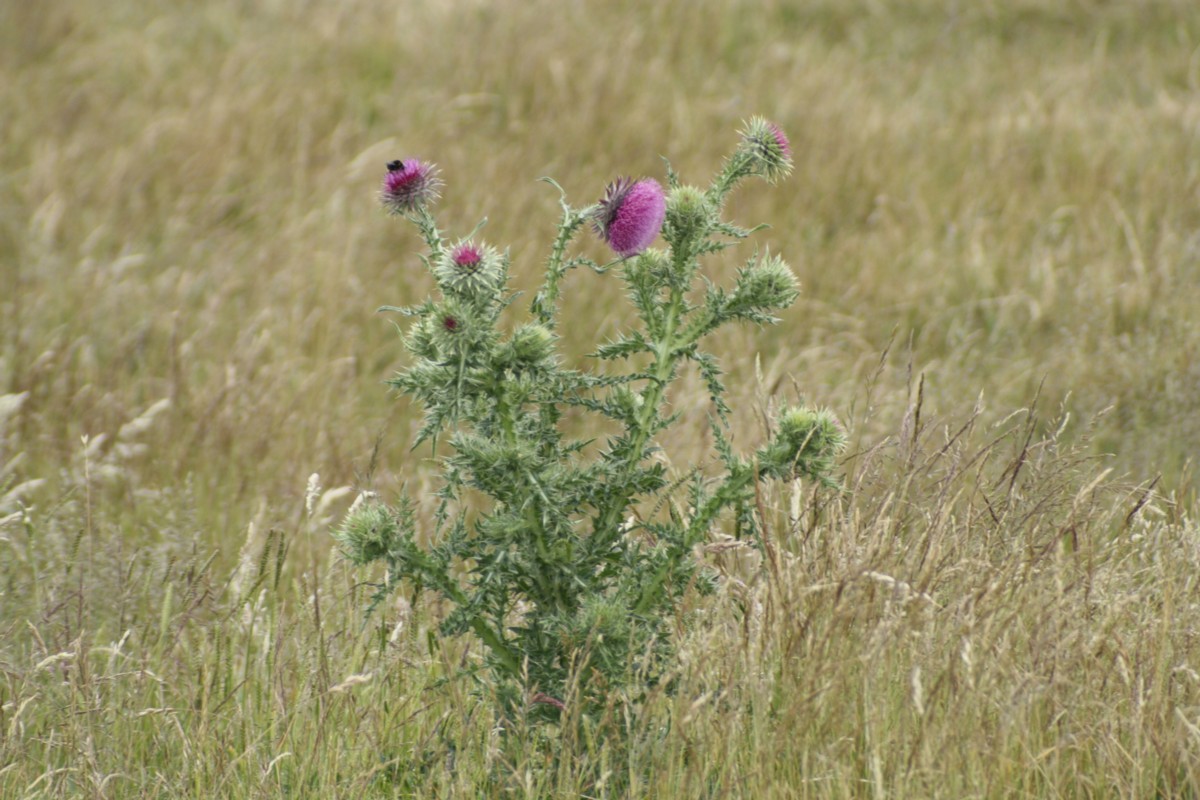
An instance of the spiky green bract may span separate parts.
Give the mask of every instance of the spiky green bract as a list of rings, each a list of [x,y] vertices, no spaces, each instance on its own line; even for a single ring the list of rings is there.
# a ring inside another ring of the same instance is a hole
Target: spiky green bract
[[[406,503],[398,513],[379,502],[366,502],[348,514],[334,534],[335,540],[341,545],[343,554],[353,563],[361,565],[386,557],[401,539],[410,534],[413,528],[413,519],[411,510]]]
[[[539,324],[526,324],[514,331],[507,344],[507,353],[502,353],[502,362],[516,370],[529,369],[549,366],[555,354],[554,346],[556,338],[550,330]],[[510,359],[503,358],[510,354]]]
[[[707,233],[710,226],[716,221],[714,212],[703,191],[693,186],[687,185],[675,187],[671,190],[667,198],[664,237],[669,241],[697,241]]]
[[[739,271],[733,294],[729,298],[725,308],[725,312],[758,322],[769,322],[774,320],[767,316],[768,312],[789,307],[799,295],[798,281],[788,264],[781,257],[769,255],[756,261]]]
[[[777,432],[773,441],[757,453],[760,474],[783,480],[804,477],[832,486],[837,486],[831,477],[836,465],[836,458],[844,449],[846,442],[845,432],[835,416],[829,410],[795,407],[786,410],[780,415]]]
[[[500,319],[510,302],[507,258],[467,239],[446,247],[430,213],[409,217],[423,233],[440,295],[404,312],[414,320],[404,340],[413,360],[390,384],[423,406],[425,418],[416,440],[433,439],[441,463],[440,503],[429,530],[417,538],[409,513],[374,507],[360,508],[337,535],[354,563],[382,560],[388,567],[381,594],[401,583],[434,592],[449,605],[441,633],[475,635],[484,645],[501,713],[568,719],[595,718],[600,709],[621,702],[626,720],[636,713],[637,699],[669,668],[673,632],[689,618],[680,610],[688,592],[712,590],[715,577],[696,560],[697,549],[717,526],[729,525],[739,536],[755,533],[756,480],[804,475],[829,482],[838,443],[818,414],[808,423],[794,411],[784,415],[776,441],[750,459],[735,452],[725,425],[729,414],[718,361],[700,348],[706,335],[730,322],[768,324],[797,297],[797,280],[783,260],[771,254],[750,257],[730,287],[721,287],[703,275],[704,260],[752,234],[721,218],[722,200],[734,181],[763,169],[744,141],[727,161],[727,170],[705,191],[680,183],[670,168],[661,249],[639,246],[613,270],[569,253],[570,244],[598,207],[575,209],[562,200],[562,219],[546,263],[545,278],[531,305],[532,319],[507,332]],[[566,369],[556,353],[559,292],[566,274],[579,265],[621,278],[639,323],[594,349],[595,371]],[[712,458],[681,474],[671,474],[655,454],[660,436],[679,420],[670,410],[672,382],[688,364],[696,366],[715,411]],[[567,411],[604,417],[617,431],[602,441],[567,436],[559,422]]]

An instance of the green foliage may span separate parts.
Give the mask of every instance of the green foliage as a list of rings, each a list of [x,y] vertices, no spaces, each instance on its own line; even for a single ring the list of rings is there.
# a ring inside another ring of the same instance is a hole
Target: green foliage
[[[619,275],[642,326],[596,348],[594,359],[623,365],[616,373],[566,370],[555,353],[559,282],[571,268],[592,262],[566,257],[569,244],[596,208],[574,209],[563,202],[563,218],[532,311],[537,319],[504,335],[498,323],[512,299],[507,290],[508,259],[489,247],[473,245],[468,258],[455,260],[463,243],[447,248],[427,207],[410,216],[427,241],[429,264],[442,296],[403,312],[415,318],[405,341],[414,361],[390,383],[426,409],[420,440],[447,441],[437,530],[418,533],[407,498],[394,509],[373,501],[357,505],[335,535],[353,563],[386,562],[387,574],[374,602],[402,583],[439,593],[453,607],[440,626],[444,635],[472,632],[487,646],[487,660],[511,713],[535,701],[538,715],[557,716],[568,698],[585,713],[602,707],[609,692],[635,675],[654,685],[670,654],[668,626],[687,591],[713,587],[693,554],[725,513],[731,512],[740,533],[757,525],[750,513],[758,478],[807,478],[835,488],[832,471],[846,439],[830,413],[796,408],[783,412],[778,437],[750,460],[737,456],[720,429],[713,459],[725,473],[707,480],[696,473],[687,493],[688,513],[659,514],[678,486],[652,457],[658,437],[678,422],[667,410],[667,389],[686,363],[696,364],[722,421],[728,412],[716,359],[699,348],[705,336],[729,322],[769,323],[798,297],[797,278],[778,255],[752,256],[727,291],[702,278],[700,259],[751,234],[720,219],[722,201],[737,182],[755,174],[774,181],[790,167],[766,122],[756,120],[742,142],[708,191],[678,185],[673,172],[663,232],[667,250],[651,249],[597,271]],[[617,422],[621,429],[596,449],[565,435],[558,422],[569,405]],[[772,162],[764,163],[762,136],[770,137]],[[481,508],[467,500],[469,490],[488,498]]]

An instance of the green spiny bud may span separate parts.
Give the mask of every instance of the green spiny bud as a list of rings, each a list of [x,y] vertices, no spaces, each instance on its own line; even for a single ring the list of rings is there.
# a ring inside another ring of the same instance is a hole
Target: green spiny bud
[[[615,406],[626,421],[631,422],[636,419],[644,402],[642,397],[625,386],[617,386],[612,391],[610,397]]]
[[[750,161],[752,168],[768,182],[773,183],[790,174],[793,165],[791,144],[780,126],[761,117],[754,117],[746,123],[746,127],[741,131],[742,137],[741,145],[739,149]]]
[[[534,365],[543,363],[553,355],[555,336],[545,327],[538,324],[526,324],[517,329],[513,334],[510,343],[514,361],[519,364]]]
[[[435,331],[436,323],[432,317],[426,316],[421,319],[411,326],[405,338],[405,344],[409,351],[419,358],[429,360],[436,359],[438,355]]]
[[[670,257],[664,251],[654,248],[649,248],[639,255],[634,266],[635,269],[652,276],[661,276],[666,274],[670,271],[671,265]]]
[[[789,307],[799,295],[798,281],[788,264],[781,257],[769,255],[740,272],[733,297],[738,308],[753,309],[777,309]]]
[[[403,508],[398,515],[385,505],[377,502],[366,502],[349,512],[334,535],[349,560],[358,565],[363,565],[385,557],[402,534],[411,530],[411,514]]]
[[[782,479],[804,476],[835,486],[832,476],[837,457],[847,444],[845,431],[834,415],[829,410],[804,407],[794,407],[785,410],[779,418],[778,431],[773,442],[758,452],[759,474]]]
[[[451,354],[460,354],[474,348],[480,342],[485,323],[480,319],[477,308],[465,302],[460,302],[453,298],[447,298],[445,301],[432,307],[423,324],[428,326],[433,343],[442,357]]]
[[[713,210],[704,193],[696,187],[685,185],[672,189],[667,199],[666,214],[668,229],[672,238],[676,241],[690,241],[705,235],[712,221]]]

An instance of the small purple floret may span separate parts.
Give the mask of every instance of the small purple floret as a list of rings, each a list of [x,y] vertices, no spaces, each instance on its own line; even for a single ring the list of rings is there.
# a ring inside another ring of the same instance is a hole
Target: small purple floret
[[[621,258],[638,254],[647,248],[659,234],[665,217],[665,197],[662,187],[654,179],[644,179],[634,182],[627,178],[621,178],[609,184],[596,214],[595,227],[598,234]]]
[[[452,252],[451,257],[454,264],[460,271],[467,273],[473,273],[480,267],[483,255],[481,250],[478,246],[468,243],[464,243],[456,247]]]

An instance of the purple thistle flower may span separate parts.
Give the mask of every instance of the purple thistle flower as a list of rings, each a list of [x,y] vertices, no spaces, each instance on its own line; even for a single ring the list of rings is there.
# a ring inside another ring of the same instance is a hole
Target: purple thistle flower
[[[391,161],[387,166],[388,172],[384,179],[380,197],[381,202],[385,209],[394,214],[405,214],[436,200],[442,183],[437,166],[417,159]]]
[[[444,330],[450,333],[456,332],[460,326],[460,321],[454,316],[449,314],[443,315],[442,326]]]
[[[506,279],[506,265],[504,259],[490,246],[468,240],[461,240],[442,252],[439,258],[432,262],[431,267],[439,286],[443,292],[465,300],[486,301],[496,298]]]
[[[659,234],[665,215],[665,197],[662,187],[654,179],[643,179],[635,182],[625,176],[608,185],[595,216],[594,226],[598,235],[621,257],[628,257],[642,252]]]

